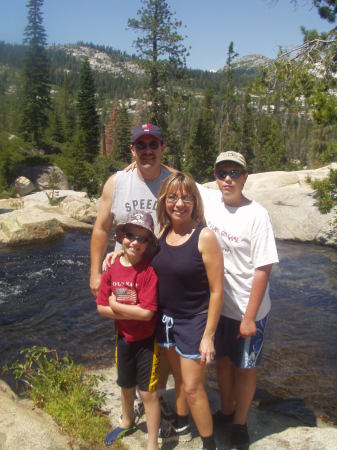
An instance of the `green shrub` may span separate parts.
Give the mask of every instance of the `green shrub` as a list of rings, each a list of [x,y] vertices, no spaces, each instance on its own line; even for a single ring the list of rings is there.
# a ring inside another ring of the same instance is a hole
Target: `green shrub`
[[[317,199],[316,203],[321,213],[325,214],[331,211],[331,210],[337,203],[337,170],[330,169],[329,176],[322,180],[313,180],[309,177],[306,179],[317,192]]]
[[[16,378],[22,381],[26,387],[25,393],[32,399],[35,405],[43,409],[53,417],[61,427],[72,437],[79,438],[92,448],[101,448],[104,437],[110,429],[109,418],[101,412],[100,408],[104,402],[104,395],[97,392],[96,387],[101,377],[86,374],[83,367],[74,363],[70,357],[66,356],[60,358],[55,350],[50,350],[45,347],[32,346],[19,352],[24,355],[24,362],[14,362],[10,367],[5,366],[4,371],[10,370]],[[117,448],[124,448],[119,444]]]

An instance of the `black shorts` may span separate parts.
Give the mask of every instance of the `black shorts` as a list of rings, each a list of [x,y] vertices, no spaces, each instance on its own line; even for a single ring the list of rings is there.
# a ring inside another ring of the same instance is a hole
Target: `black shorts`
[[[207,312],[184,318],[174,318],[165,314],[160,314],[157,324],[157,330],[156,332],[159,346],[166,349],[170,348],[174,348],[180,356],[190,359],[200,359],[200,354],[199,350],[200,344],[207,322]]]
[[[138,385],[140,390],[148,392],[156,391],[157,387],[159,370],[159,349],[156,338],[153,336],[144,340],[132,342],[127,342],[123,336],[117,335],[116,339],[115,356],[117,371],[117,384],[122,388],[131,388]]]

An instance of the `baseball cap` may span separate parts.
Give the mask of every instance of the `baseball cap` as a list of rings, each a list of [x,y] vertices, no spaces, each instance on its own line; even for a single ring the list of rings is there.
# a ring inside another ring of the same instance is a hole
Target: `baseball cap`
[[[218,155],[215,162],[215,166],[220,163],[222,162],[226,162],[227,161],[236,163],[242,166],[247,170],[247,164],[245,159],[243,155],[240,153],[232,151],[226,151],[228,152],[223,152]]]
[[[146,123],[136,127],[133,131],[131,141],[132,145],[133,144],[141,137],[146,135],[150,135],[158,139],[163,143],[163,139],[162,134],[159,127],[150,123]]]
[[[124,236],[125,227],[129,224],[139,226],[151,232],[148,248],[148,254],[154,254],[157,247],[158,243],[157,239],[154,233],[154,222],[151,214],[145,211],[139,210],[134,210],[128,214],[125,219],[117,225],[115,230],[116,236],[116,240],[121,244]]]

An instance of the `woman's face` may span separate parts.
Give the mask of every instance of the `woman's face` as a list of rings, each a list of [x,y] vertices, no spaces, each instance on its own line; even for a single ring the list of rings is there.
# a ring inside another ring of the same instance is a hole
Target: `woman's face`
[[[194,206],[195,203],[193,195],[188,194],[184,186],[179,186],[178,188],[170,190],[167,194],[165,199],[166,207],[166,211],[169,217],[172,222],[182,222],[191,220]]]

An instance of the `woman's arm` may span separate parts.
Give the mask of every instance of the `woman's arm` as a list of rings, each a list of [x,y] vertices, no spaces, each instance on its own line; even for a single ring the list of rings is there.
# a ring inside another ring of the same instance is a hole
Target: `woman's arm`
[[[220,316],[222,308],[224,292],[224,275],[222,251],[215,235],[209,228],[204,228],[200,234],[199,239],[198,248],[203,260],[205,267],[209,284],[210,293],[210,297],[207,320],[205,330],[200,345],[201,363],[209,363],[213,360],[215,351],[214,346],[214,337]]]

